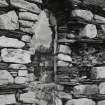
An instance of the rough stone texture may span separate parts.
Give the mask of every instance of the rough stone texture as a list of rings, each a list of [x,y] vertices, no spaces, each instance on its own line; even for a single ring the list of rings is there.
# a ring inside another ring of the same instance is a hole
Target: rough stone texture
[[[63,105],[62,100],[61,102],[61,98],[60,100],[57,96],[55,99],[55,105]]]
[[[96,23],[98,23],[105,24],[105,17],[100,16],[98,15],[94,15],[94,19]]]
[[[90,21],[92,20],[93,16],[92,12],[87,10],[77,9],[72,11],[72,16],[75,17],[79,17],[85,20]]]
[[[58,92],[57,94],[60,99],[64,99],[71,100],[72,99],[72,95],[68,93],[62,92]]]
[[[6,0],[0,0],[0,7],[8,7],[9,6]]]
[[[27,33],[31,34],[35,33],[34,32],[32,28],[26,28],[20,27],[20,30]],[[35,42],[34,41],[34,43],[35,43]]]
[[[40,9],[36,4],[30,3],[24,0],[10,0],[11,5],[15,7],[25,9],[31,12],[33,12],[39,14],[41,10]]]
[[[19,19],[24,20],[37,21],[38,19],[38,15],[28,12],[19,12]]]
[[[87,24],[83,29],[83,31],[82,29],[79,35],[82,37],[95,38],[97,35],[97,30],[95,25],[91,24]]]
[[[22,41],[27,42],[31,42],[31,37],[28,35],[23,35],[21,39]]]
[[[1,70],[0,73],[0,85],[11,83],[15,82],[14,81],[14,80],[11,74],[6,70]]]
[[[101,100],[103,101],[99,101],[98,100],[97,105],[105,105],[105,100]]]
[[[35,23],[30,21],[19,20],[20,26],[25,28],[29,28],[32,27]]]
[[[33,3],[42,3],[42,0],[25,0]]]
[[[28,71],[26,70],[19,70],[18,72],[18,76],[28,76]]]
[[[47,49],[49,49],[51,47],[52,39],[52,32],[49,26],[50,26],[49,21],[49,20],[45,11],[42,11],[39,17],[39,20],[38,21],[33,28],[34,32],[34,35],[31,42],[31,46],[29,47],[36,49],[37,49],[41,46],[42,46]]]
[[[104,34],[105,34],[105,25],[101,25],[101,28]]]
[[[0,105],[15,104],[16,104],[16,102],[15,95],[13,94],[9,94],[7,95],[0,95]]]
[[[8,47],[21,48],[25,46],[25,43],[21,41],[17,40],[19,39],[10,38],[3,36],[1,36],[0,39],[0,47]]]
[[[36,78],[34,74],[33,73],[29,73],[27,77],[27,80],[30,82],[32,82],[36,80]]]
[[[105,78],[105,67],[103,66],[101,67],[95,67],[92,69],[91,78],[96,79],[100,79]]]
[[[76,99],[70,100],[64,105],[95,105],[95,102],[90,99],[84,98],[79,98],[81,99]]]
[[[19,70],[23,69],[24,70],[28,68],[24,65],[22,64],[11,64],[10,63],[9,68],[15,69],[19,69]]]
[[[86,95],[91,95],[99,93],[98,92],[98,86],[96,85],[78,85],[74,87],[74,94],[77,95],[83,95],[81,94]]]
[[[58,59],[62,61],[65,61],[72,62],[72,60],[71,56],[62,54],[58,54]]]
[[[0,15],[0,29],[3,29],[14,30],[19,28],[18,19],[18,17],[16,13],[14,12],[16,11],[11,11],[6,14],[4,14]]]
[[[59,52],[67,54],[71,54],[71,50],[69,46],[65,45],[60,45],[59,48]]]
[[[101,94],[105,94],[105,82],[103,82],[99,84],[99,93]]]
[[[1,50],[1,56],[3,61],[5,62],[9,62],[20,63],[24,64],[31,63],[30,56],[30,52],[20,49],[5,49],[7,48]]]
[[[16,77],[15,79],[15,83],[18,84],[23,84],[27,83],[27,78],[25,77]]]

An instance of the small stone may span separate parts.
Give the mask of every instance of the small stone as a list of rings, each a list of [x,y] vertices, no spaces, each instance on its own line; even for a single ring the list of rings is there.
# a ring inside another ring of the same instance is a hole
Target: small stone
[[[0,47],[8,47],[21,48],[25,46],[25,43],[21,41],[17,40],[19,39],[10,38],[3,36],[1,36],[0,39]]]
[[[30,42],[31,40],[31,36],[25,35],[23,35],[21,39],[22,41],[26,42]]]
[[[30,52],[25,50],[19,49],[10,49],[4,48],[6,49],[2,49],[1,52],[1,56],[3,61],[6,62],[11,62],[24,64],[31,63],[31,58],[30,60],[31,56]]]
[[[15,7],[28,10],[28,11],[39,14],[41,10],[40,9],[36,4],[30,3],[24,0],[10,0],[10,4]]]
[[[36,78],[34,74],[33,73],[29,73],[27,77],[27,80],[30,82],[32,82],[36,80]]]
[[[20,26],[25,28],[29,28],[34,27],[32,26],[36,23],[29,21],[23,20],[19,20]]]
[[[98,100],[97,105],[105,105],[105,100],[101,100],[103,101],[99,101]]]
[[[82,98],[78,99],[74,99],[67,101],[65,105],[96,105],[94,101],[90,99],[85,98]]]
[[[101,94],[105,94],[105,82],[103,82],[99,84],[99,93]]]
[[[97,23],[105,24],[105,17],[103,17],[98,15],[94,15],[94,21]]]
[[[4,14],[0,15],[0,29],[14,30],[19,28],[18,17],[15,11],[11,11],[6,14]]]
[[[25,103],[39,103],[39,100],[34,98],[36,97],[34,92],[27,92],[29,93],[20,94],[20,101],[24,102]]]
[[[38,15],[28,12],[19,12],[19,19],[23,20],[27,20],[34,21],[34,22],[38,20]]]
[[[64,91],[64,86],[62,85],[56,85],[58,91]]]
[[[100,79],[105,78],[105,66],[101,66],[103,67],[93,67],[91,75],[92,80],[93,79]]]
[[[58,61],[57,64],[57,66],[62,66],[66,67],[70,65],[68,62],[60,61]]]
[[[69,46],[65,45],[59,45],[59,50],[58,50],[60,53],[71,54],[71,50]]]
[[[20,27],[20,30],[27,33],[32,34],[34,33],[32,28],[26,28]],[[35,42],[34,41],[34,43],[35,43]]]
[[[6,0],[0,0],[0,7],[8,7],[9,6]]]
[[[27,83],[27,78],[25,77],[16,77],[15,80],[15,84],[23,84]]]
[[[28,68],[24,65],[22,64],[11,64],[10,63],[9,68],[13,69],[17,69],[22,70],[20,69],[25,70]]]
[[[79,17],[85,19],[83,20],[91,21],[93,19],[93,15],[91,11],[79,9],[74,10],[72,12],[72,16],[75,17]]]
[[[72,62],[72,60],[71,56],[63,54],[58,54],[58,59],[62,61],[65,61]]]
[[[57,93],[59,98],[61,99],[65,99],[70,100],[72,99],[72,95],[68,93],[63,92],[59,92]]]
[[[2,85],[12,83],[14,82],[14,79],[10,73],[6,70],[0,70],[0,85]]]
[[[26,70],[19,70],[18,72],[18,76],[28,76],[28,71]]]
[[[87,24],[83,29],[83,31],[82,29],[79,35],[82,37],[93,38],[95,38],[97,35],[97,30],[95,25],[91,24]]]

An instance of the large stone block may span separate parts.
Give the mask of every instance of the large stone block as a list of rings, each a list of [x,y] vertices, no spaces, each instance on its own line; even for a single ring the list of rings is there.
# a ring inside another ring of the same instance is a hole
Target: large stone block
[[[28,68],[24,65],[22,64],[21,64],[10,64],[8,68],[13,69],[17,69],[22,70],[20,69],[25,70]]]
[[[36,4],[30,3],[24,0],[10,0],[10,4],[15,7],[25,9],[31,12],[33,12],[39,14],[41,10],[40,9]]]
[[[93,19],[93,15],[91,11],[79,9],[74,10],[72,12],[72,16],[75,17],[79,17],[85,19],[83,20],[91,21]]]
[[[0,7],[8,7],[9,5],[6,0],[0,0]]]
[[[98,100],[97,105],[105,105],[105,100],[101,100],[103,101],[99,101]]]
[[[15,80],[15,84],[23,84],[27,83],[27,78],[25,77],[16,77]]]
[[[37,21],[38,19],[38,15],[28,12],[19,12],[19,19],[24,20]]]
[[[0,85],[11,83],[15,82],[14,81],[14,79],[10,73],[6,70],[1,70],[0,73]]]
[[[30,60],[31,55],[29,51],[24,50],[20,49],[5,49],[7,48],[1,50],[1,56],[3,61],[6,62],[11,62],[24,64],[31,63],[31,58]]]
[[[47,18],[47,13],[44,11],[42,11],[39,17],[39,18],[38,22],[34,25],[33,29],[34,31],[34,35],[31,42],[31,47],[35,49],[37,49],[41,46],[45,48],[45,49],[49,49],[51,47],[52,39],[52,32],[49,26],[50,26],[48,16]]]
[[[80,34],[80,37],[95,38],[97,36],[97,32],[96,25],[91,24],[87,24],[80,32],[79,36]]]
[[[16,99],[14,94],[8,94],[6,95],[0,95],[0,105],[15,104],[16,104]]]
[[[96,105],[95,102],[90,99],[85,98],[82,98],[78,99],[73,99],[68,101],[65,105]]]
[[[4,14],[0,15],[0,29],[14,30],[19,28],[18,17],[16,13],[14,12],[16,11],[11,11],[6,14]]]
[[[103,82],[99,84],[99,93],[101,94],[105,94],[105,82]]]
[[[1,36],[0,39],[0,47],[8,47],[21,48],[25,46],[25,43],[21,41],[17,40],[19,39],[10,38],[3,36]]]

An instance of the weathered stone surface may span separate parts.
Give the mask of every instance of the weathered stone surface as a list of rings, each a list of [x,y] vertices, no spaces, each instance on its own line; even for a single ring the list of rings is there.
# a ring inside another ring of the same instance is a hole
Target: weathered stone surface
[[[31,40],[31,36],[25,35],[23,35],[21,39],[22,41],[26,42],[30,42]]]
[[[30,83],[31,82],[35,81],[36,78],[34,74],[33,73],[29,73],[27,77],[27,79]]]
[[[25,77],[16,77],[15,79],[15,83],[18,84],[23,84],[27,83],[27,78]]]
[[[19,70],[18,72],[18,76],[28,76],[28,71],[26,70]]]
[[[52,32],[49,26],[50,26],[49,21],[49,20],[45,11],[42,11],[39,17],[39,20],[38,21],[33,28],[34,32],[34,35],[31,42],[31,48],[37,49],[41,46],[42,46],[46,49],[49,49],[51,47],[52,39]]]
[[[14,81],[14,80],[11,74],[6,70],[1,70],[0,73],[0,85],[11,83],[15,82]]]
[[[28,68],[24,65],[22,64],[11,64],[10,63],[9,68],[15,69],[19,69],[19,70],[23,69],[23,70]]]
[[[30,3],[24,0],[10,0],[11,5],[15,7],[25,9],[32,12],[39,14],[40,13],[40,9],[36,4]]]
[[[78,85],[74,87],[74,94],[77,95],[91,95],[99,93],[98,92],[98,86],[96,85]]]
[[[19,39],[10,38],[3,36],[1,36],[0,39],[0,47],[8,47],[21,48],[25,46],[25,43],[21,41],[17,40]]]
[[[0,105],[15,104],[16,104],[16,102],[15,95],[13,94],[9,94],[7,95],[0,95]]]
[[[103,101],[99,101],[98,100],[97,105],[105,105],[105,100],[101,100]]]
[[[58,59],[62,61],[65,61],[72,62],[72,60],[71,56],[63,54],[58,54]]]
[[[65,66],[66,67],[70,65],[68,62],[60,61],[58,61],[57,64],[57,66]]]
[[[91,78],[96,79],[100,79],[105,78],[105,66],[101,66],[103,67],[93,67],[91,75]]]
[[[30,21],[20,20],[19,19],[20,26],[25,28],[29,28],[32,27],[35,23]]]
[[[71,54],[71,50],[69,46],[65,45],[59,45],[59,52],[67,54]]]
[[[72,16],[75,17],[79,17],[85,19],[83,20],[91,21],[93,17],[93,15],[91,11],[79,9],[74,10],[72,12]]]
[[[18,19],[18,17],[16,13],[14,12],[16,11],[11,11],[6,14],[0,15],[0,29],[3,29],[14,30],[19,28]]]
[[[96,23],[98,23],[105,24],[105,17],[100,16],[98,15],[94,15],[94,19]]]
[[[6,0],[1,0],[0,3],[0,7],[8,7],[9,6]]]
[[[85,98],[82,98],[78,99],[73,99],[68,101],[65,105],[95,105],[95,102],[90,99]]]
[[[63,105],[62,100],[57,97],[56,97],[54,101],[55,101],[55,105]]]
[[[99,93],[101,94],[105,94],[105,82],[103,82],[99,84]]]
[[[72,99],[72,95],[68,93],[62,92],[58,92],[57,94],[60,99],[64,99],[71,100]]]
[[[97,30],[95,25],[91,24],[87,24],[83,29],[83,31],[82,29],[79,35],[82,37],[95,38],[97,35]]]
[[[38,19],[38,15],[28,12],[19,12],[19,19],[24,20],[37,21]]]
[[[24,102],[25,103],[39,103],[39,100],[37,99],[35,99],[35,93],[33,92],[30,92],[22,94],[20,96],[20,101]]]
[[[1,52],[1,56],[3,61],[6,62],[12,62],[17,63],[26,64],[31,62],[30,57],[30,53],[31,52],[20,49],[10,49],[4,48],[6,49],[2,49]]]

